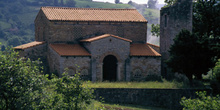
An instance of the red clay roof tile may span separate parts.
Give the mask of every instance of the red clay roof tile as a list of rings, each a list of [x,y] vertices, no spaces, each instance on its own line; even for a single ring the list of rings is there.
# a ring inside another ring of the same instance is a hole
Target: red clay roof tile
[[[162,56],[147,44],[131,44],[130,49],[130,56]]]
[[[160,46],[149,43],[147,43],[148,45],[158,48],[160,48]]]
[[[61,56],[92,56],[88,53],[90,52],[87,52],[85,48],[82,47],[78,44],[50,44],[50,47],[55,51]]]
[[[33,42],[32,42],[25,44],[14,47],[14,49],[19,50],[23,50],[28,48],[37,46],[45,43],[45,41],[35,41]]]
[[[117,36],[110,34],[105,34],[103,35],[94,37],[86,39],[81,40],[81,42],[91,42],[101,39],[108,37],[111,37],[109,36],[114,37],[125,41],[132,42],[131,40]]]
[[[70,21],[103,21],[128,22],[147,22],[147,20],[135,9],[110,9],[92,8],[75,8],[57,7],[42,7],[41,9],[49,20],[53,20]]]

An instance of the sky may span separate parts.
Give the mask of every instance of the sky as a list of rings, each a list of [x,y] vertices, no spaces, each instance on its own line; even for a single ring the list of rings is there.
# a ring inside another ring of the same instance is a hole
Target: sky
[[[132,0],[132,1],[137,3],[140,4],[147,4],[148,0]],[[96,1],[107,2],[114,3],[115,0],[94,0],[92,1]],[[165,4],[164,1],[165,0],[157,0],[159,4]],[[131,0],[120,0],[120,2],[127,3]]]

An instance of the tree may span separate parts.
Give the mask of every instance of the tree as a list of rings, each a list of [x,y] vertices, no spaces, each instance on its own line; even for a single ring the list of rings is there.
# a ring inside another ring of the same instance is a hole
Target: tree
[[[83,86],[83,82],[80,79],[80,74],[78,73],[74,75],[74,77],[69,76],[68,73],[65,72],[62,77],[63,78],[56,79],[54,80],[56,85],[56,89],[55,89],[58,93],[63,95],[63,100],[65,104],[66,104],[65,109],[72,109],[74,108],[76,110],[86,109],[87,106],[91,103],[91,99],[93,99],[93,94],[92,96],[93,91],[87,87]],[[67,69],[66,71],[68,71]]]
[[[61,1],[60,5],[63,6],[64,4],[63,0],[61,0]]]
[[[31,61],[30,59],[19,58],[18,52],[16,52],[10,48],[6,48],[6,51],[0,51],[0,109],[3,110],[9,110],[7,109],[13,110],[28,109],[32,110],[37,109],[77,109],[75,110],[84,109],[91,101],[92,97],[92,90],[85,86],[83,86],[78,74],[73,77],[67,76],[69,75],[64,74],[64,77],[60,78],[53,77],[53,79],[49,80],[47,75],[42,75],[41,69],[38,65],[40,64],[39,60],[35,61]]]
[[[54,6],[58,6],[59,4],[58,5],[58,0],[54,0]]]
[[[75,7],[76,3],[74,0],[68,0],[66,3],[67,6],[70,7]]]
[[[119,4],[120,2],[120,0],[115,0],[115,4]]]
[[[213,57],[216,57],[215,62],[220,58],[220,43],[219,45],[220,39],[220,24],[219,26],[220,18],[220,0],[196,0],[198,1],[194,3],[193,10],[193,32],[197,34],[201,39],[201,40],[205,39],[209,39],[209,47],[212,51],[213,55]]]
[[[18,57],[18,53],[8,48],[4,51],[0,51],[0,85],[1,83],[0,90],[0,109],[6,110],[11,109],[33,109],[38,105],[39,108],[44,108],[43,106],[39,106],[42,102],[46,101],[51,95],[50,96],[47,91],[46,93],[44,88],[46,84],[46,77],[42,76],[39,68],[37,65],[39,64],[39,61],[30,61],[28,58],[27,60]],[[43,105],[48,106],[49,103],[46,103]]]
[[[204,40],[201,42],[200,38],[196,35],[195,34],[191,34],[188,30],[181,30],[181,31],[176,37],[174,40],[174,44],[172,45],[171,45],[169,53],[170,53],[170,57],[166,63],[171,68],[173,72],[176,72],[184,74],[188,77],[191,82],[192,80],[192,75],[194,75],[197,77],[195,78],[201,79],[201,75],[204,74],[206,74],[213,65],[212,59],[212,55],[208,54],[211,52],[209,48],[208,49],[208,45],[207,41],[209,40]]]
[[[17,46],[21,44],[20,40],[18,36],[13,36],[9,39],[8,39],[7,43],[8,41],[8,45],[12,46],[14,46],[12,47]]]
[[[167,4],[164,6],[170,6],[176,3],[177,0],[165,0],[164,2]]]
[[[148,0],[148,8],[152,9],[156,9],[156,6],[157,0]]]
[[[132,5],[133,2],[131,0],[127,3],[130,5]]]
[[[214,74],[214,78],[219,82],[220,82],[220,59],[219,59],[215,66],[213,70]]]
[[[218,22],[220,22],[220,11],[219,7],[220,5],[220,1],[218,0],[197,0],[199,1],[195,2],[193,8],[194,8],[193,15],[193,34],[189,34],[189,32],[183,32],[178,35],[174,40],[174,44],[171,46],[170,51],[170,58],[168,61],[168,66],[169,66],[176,72],[182,73],[187,75],[189,79],[192,79],[192,75],[195,75],[197,79],[201,79],[202,78],[201,74],[206,74],[209,70],[209,69],[214,67],[215,63],[220,57],[220,35],[219,33],[220,27]],[[171,0],[169,0],[169,3],[171,3]],[[182,64],[182,67],[178,66]],[[186,45],[191,45],[191,48],[190,46]]]
[[[152,35],[155,36],[159,37],[160,35],[160,25],[158,24],[152,24],[151,27],[152,28],[151,31]]]

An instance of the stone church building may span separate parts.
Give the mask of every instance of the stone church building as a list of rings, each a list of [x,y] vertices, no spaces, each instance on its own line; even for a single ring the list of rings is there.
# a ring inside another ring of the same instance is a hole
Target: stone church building
[[[161,56],[159,52],[159,46],[147,43],[147,20],[135,9],[105,9],[83,8],[46,7],[42,7],[35,19],[35,40],[37,41],[15,47],[15,50],[19,51],[21,56],[31,58],[29,59],[35,60],[39,58],[43,61],[44,67],[51,73],[56,73],[60,78],[67,67],[69,75],[73,75],[77,72],[79,72],[82,79],[96,81],[103,81],[107,80],[112,81],[134,81],[145,80],[150,75],[161,75]]]

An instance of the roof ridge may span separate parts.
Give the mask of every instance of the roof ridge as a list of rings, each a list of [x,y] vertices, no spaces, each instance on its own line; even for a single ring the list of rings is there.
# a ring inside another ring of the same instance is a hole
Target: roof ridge
[[[160,46],[154,44],[148,43],[147,44],[149,45],[160,48]]]
[[[52,6],[54,7],[50,6],[43,6],[45,7],[41,7],[41,9],[44,8],[59,9],[71,9],[84,10],[127,10],[125,11],[130,10],[135,10],[137,9],[133,9],[131,8],[132,9],[128,9],[114,8],[83,8],[69,7],[56,7]]]
[[[112,34],[104,34],[102,35],[96,36],[84,39],[80,40],[80,42],[90,42],[94,41],[105,38],[110,36],[113,37],[123,40],[130,42],[132,42],[132,40],[125,38],[120,37]]]

